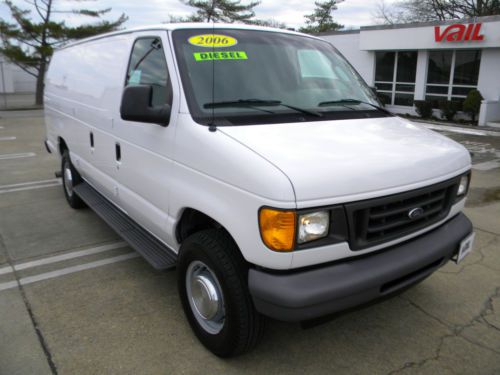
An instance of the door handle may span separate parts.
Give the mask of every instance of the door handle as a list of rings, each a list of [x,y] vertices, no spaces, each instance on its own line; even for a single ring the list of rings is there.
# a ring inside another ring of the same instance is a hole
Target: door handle
[[[89,134],[90,140],[90,146],[93,150],[94,146],[94,137],[93,132],[90,132],[90,136]]]
[[[117,162],[121,161],[121,147],[119,143],[116,143],[115,146],[115,156]]]

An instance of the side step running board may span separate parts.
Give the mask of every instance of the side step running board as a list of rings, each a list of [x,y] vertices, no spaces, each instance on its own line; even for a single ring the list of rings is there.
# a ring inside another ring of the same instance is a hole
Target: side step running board
[[[135,250],[140,254],[156,269],[161,270],[175,267],[177,255],[169,248],[136,223],[87,183],[83,182],[74,187],[76,194],[131,246]]]

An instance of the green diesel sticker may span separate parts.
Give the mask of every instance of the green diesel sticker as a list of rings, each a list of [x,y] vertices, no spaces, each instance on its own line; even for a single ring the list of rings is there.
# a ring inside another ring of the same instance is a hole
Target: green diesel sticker
[[[246,52],[242,51],[222,51],[220,52],[196,52],[193,54],[196,61],[224,60],[244,60],[248,59]]]

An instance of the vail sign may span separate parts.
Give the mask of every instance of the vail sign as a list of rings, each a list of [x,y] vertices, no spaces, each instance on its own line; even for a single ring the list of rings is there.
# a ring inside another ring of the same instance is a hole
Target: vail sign
[[[453,24],[446,27],[446,28],[438,26],[434,26],[435,38],[435,42],[459,42],[476,41],[480,41],[484,40],[484,35],[480,34],[482,23],[465,24]]]

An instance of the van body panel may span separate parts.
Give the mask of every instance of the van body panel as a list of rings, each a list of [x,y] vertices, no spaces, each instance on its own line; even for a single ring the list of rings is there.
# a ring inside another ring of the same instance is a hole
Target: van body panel
[[[120,31],[72,43],[54,52],[46,75],[45,96],[46,149],[61,158],[64,194],[72,208],[91,207],[157,270],[177,267],[180,297],[191,326],[204,345],[222,357],[236,353],[234,347],[250,348],[260,329],[261,314],[285,321],[301,321],[318,318],[398,293],[419,282],[451,260],[458,262],[471,251],[474,238],[472,224],[463,213],[470,182],[471,157],[465,148],[447,137],[397,117],[381,107],[376,95],[332,45],[313,36],[249,25],[165,24]]]
[[[172,43],[171,31],[178,28],[233,28],[297,34],[292,32],[239,25],[163,25],[114,33],[78,42],[55,52],[47,74],[45,95],[48,144],[57,146],[61,138],[68,144],[75,167],[92,186],[153,235],[175,251],[181,248],[175,232],[185,209],[195,209],[211,217],[229,231],[248,262],[262,267],[279,270],[305,267],[369,253],[423,234],[459,213],[463,209],[464,199],[453,205],[446,219],[432,226],[385,244],[352,252],[347,242],[284,253],[272,251],[265,246],[260,236],[258,217],[259,210],[266,206],[282,209],[308,209],[384,196],[433,184],[461,174],[470,169],[470,156],[462,146],[434,132],[395,117],[363,118],[352,120],[318,121],[262,125],[218,126],[215,130],[199,124],[191,116]],[[135,39],[152,36],[161,39],[171,81],[173,94],[169,126],[121,120],[120,113],[121,97],[125,84],[130,55]],[[116,144],[120,144],[121,160],[116,159]],[[89,136],[92,131],[95,147],[90,147]]]
[[[352,120],[344,120],[271,125],[223,127],[222,131],[258,153],[281,169],[292,181],[299,207],[323,202],[323,204],[340,203],[386,195],[407,190],[410,185],[427,185],[438,180],[443,181],[452,176],[460,174],[470,168],[470,156],[463,146],[422,126],[412,124],[396,117]]]
[[[165,127],[160,125],[122,120],[118,111],[116,115],[113,132],[115,143],[119,144],[121,155],[121,161],[115,161],[116,170],[116,184],[123,209],[138,223],[164,242],[170,247],[174,246],[175,242],[167,233],[167,224],[170,188],[172,173],[174,145],[177,119],[180,103],[179,84],[175,74],[170,73],[175,71],[167,34],[164,30],[135,33],[127,35],[128,39],[127,66],[123,73],[121,90],[124,89],[130,54],[135,42],[145,38],[159,38],[161,41],[172,85],[173,99],[169,126]]]
[[[292,186],[288,178],[272,164],[251,150],[218,131],[212,132],[206,127],[192,124],[191,116],[181,114],[178,119],[177,139],[189,140],[175,145],[175,165],[173,169],[170,203],[170,217],[180,219],[184,208],[192,208],[204,213],[223,225],[231,234],[240,248],[245,259],[251,263],[277,269],[287,269],[291,266],[292,254],[275,252],[268,249],[261,241],[258,224],[258,211],[263,206],[268,206],[295,209],[295,198]]]
[[[128,54],[128,36],[117,35],[109,38],[99,39],[91,43],[85,43],[76,48],[66,48],[55,53],[48,70],[45,91],[47,125],[49,129],[57,128],[56,134],[66,142],[75,161],[83,160],[81,172],[82,176],[117,206],[121,206],[116,190],[117,170],[115,162],[115,138],[113,134],[114,121],[119,115],[119,106]],[[90,133],[94,134],[94,147],[90,148]],[[53,130],[49,130],[50,136],[54,139]],[[50,141],[59,143],[57,138]]]

